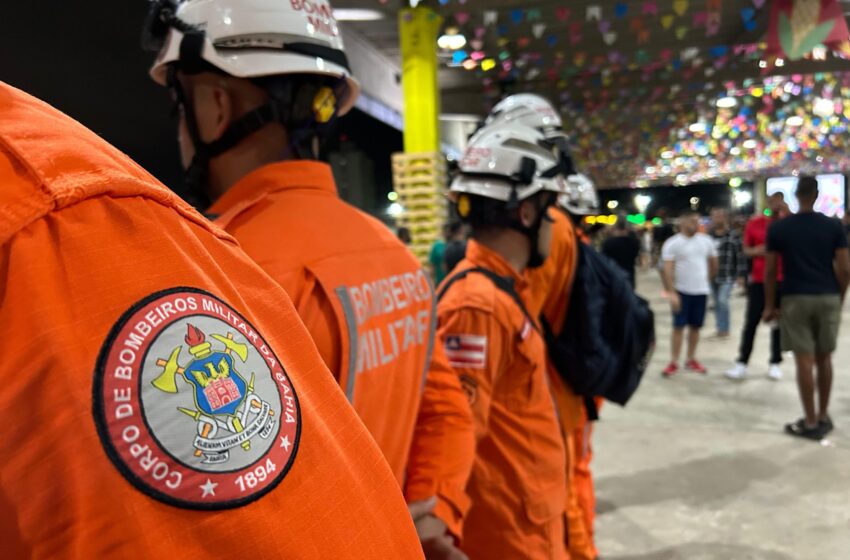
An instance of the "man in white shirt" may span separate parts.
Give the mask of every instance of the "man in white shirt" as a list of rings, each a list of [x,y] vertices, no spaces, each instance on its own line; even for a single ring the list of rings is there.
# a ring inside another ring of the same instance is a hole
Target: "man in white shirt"
[[[696,351],[699,340],[699,334],[704,322],[707,303],[707,297],[711,290],[711,282],[718,270],[718,260],[715,245],[709,236],[699,232],[699,213],[689,212],[680,217],[680,232],[666,241],[662,249],[662,258],[664,265],[664,284],[670,298],[674,325],[672,340],[672,360],[662,373],[668,379],[679,371],[679,363],[685,328],[688,327],[688,343],[686,369],[693,372],[705,374],[707,369],[696,359]]]

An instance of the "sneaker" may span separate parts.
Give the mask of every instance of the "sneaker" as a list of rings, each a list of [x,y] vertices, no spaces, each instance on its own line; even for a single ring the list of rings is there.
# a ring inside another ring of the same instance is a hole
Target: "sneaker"
[[[676,362],[672,362],[663,370],[662,374],[665,378],[669,378],[678,373],[679,367]]]
[[[747,365],[741,362],[737,362],[732,368],[725,372],[725,376],[730,379],[735,380],[741,380],[746,378],[748,370]]]
[[[777,364],[772,364],[769,368],[768,375],[767,373],[768,378],[774,381],[778,381],[782,379],[783,373],[781,367]]]
[[[686,363],[685,368],[689,371],[702,374],[707,374],[707,369],[700,362],[694,359],[695,360],[690,360]]]

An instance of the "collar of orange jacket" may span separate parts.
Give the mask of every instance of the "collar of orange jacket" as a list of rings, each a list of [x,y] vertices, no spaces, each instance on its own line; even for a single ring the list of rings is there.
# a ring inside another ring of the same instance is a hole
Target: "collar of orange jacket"
[[[506,259],[499,253],[485,246],[473,239],[470,239],[467,244],[466,259],[474,265],[485,268],[501,276],[511,278],[514,282],[515,287],[519,292],[525,288],[527,283],[524,277],[510,265]]]
[[[251,172],[237,182],[209,208],[208,213],[213,214],[223,214],[234,207],[248,200],[255,200],[263,197],[269,193],[287,189],[312,190],[320,191],[336,196],[337,192],[331,168],[328,164],[316,161],[298,161],[279,162],[266,165]]]

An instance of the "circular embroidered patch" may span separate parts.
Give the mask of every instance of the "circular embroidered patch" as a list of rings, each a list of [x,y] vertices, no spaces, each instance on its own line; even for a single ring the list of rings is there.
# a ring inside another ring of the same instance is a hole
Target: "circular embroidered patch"
[[[258,331],[230,306],[211,294],[192,288],[178,288],[153,294],[133,306],[116,322],[101,350],[96,367],[94,385],[94,417],[107,454],[122,474],[140,490],[168,504],[195,509],[222,509],[242,506],[264,495],[280,482],[295,460],[302,422],[295,388],[277,357]]]

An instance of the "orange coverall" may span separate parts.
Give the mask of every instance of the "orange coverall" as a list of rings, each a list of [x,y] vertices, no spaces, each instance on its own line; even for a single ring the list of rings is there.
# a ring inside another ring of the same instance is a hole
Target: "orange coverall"
[[[578,504],[585,521],[585,525],[592,547],[594,557],[599,556],[593,539],[595,519],[596,500],[590,465],[593,455],[591,441],[593,423],[587,418],[587,411],[582,402],[581,424],[575,429],[573,437],[573,454],[575,458],[575,465],[573,469],[574,487],[576,491]],[[580,241],[590,245],[591,241],[582,229],[577,229]],[[601,410],[604,401],[602,397],[595,396],[594,400],[597,411]]]
[[[428,275],[405,246],[380,222],[339,199],[329,165],[313,161],[293,161],[267,165],[246,175],[208,210],[217,217],[216,223],[235,236],[246,253],[286,290],[330,369],[384,454],[399,481],[402,485],[426,376],[438,390],[424,391],[425,409],[440,405],[446,437],[472,438],[471,416],[459,383],[446,368],[435,368],[428,374],[433,347],[436,321],[432,287]]]
[[[575,429],[573,440],[573,453],[576,459],[573,471],[574,481],[574,486],[576,490],[578,504],[585,519],[585,524],[591,543],[593,543],[596,503],[594,485],[590,465],[593,457],[592,442],[593,422],[589,421],[585,413],[582,418],[582,424]],[[600,397],[594,397],[597,413],[601,408],[605,399]],[[598,555],[594,544],[594,554]]]
[[[556,335],[561,332],[567,313],[568,304],[576,271],[578,254],[574,226],[568,216],[561,209],[553,208],[548,214],[554,220],[550,253],[542,267],[525,271],[532,290],[531,314],[542,313]],[[582,398],[574,393],[550,363],[547,367],[553,397],[557,405],[561,429],[568,455],[567,475],[569,492],[566,507],[568,542],[568,549],[573,560],[592,560],[597,556],[581,501],[582,492],[576,472],[578,460],[576,437],[586,422]]]
[[[0,339],[0,443],[5,451],[0,466],[0,546],[4,558],[69,559],[204,558],[279,558],[313,560],[320,558],[422,558],[422,551],[395,479],[370,436],[341,395],[286,294],[241,251],[233,238],[207,221],[120,152],[77,123],[29,95],[0,83],[0,318],[4,334]]]
[[[500,290],[487,277],[474,273],[454,283],[438,305],[438,337],[444,346],[451,366],[460,378],[471,404],[475,422],[477,446],[473,470],[466,489],[471,505],[463,522],[461,548],[473,560],[498,558],[565,559],[564,506],[566,498],[565,451],[546,377],[544,340],[511,297]],[[468,245],[466,257],[456,268],[456,272],[479,266],[514,280],[517,292],[528,303],[530,294],[527,283],[500,255],[472,240]],[[467,496],[452,496],[452,504],[466,504]]]

